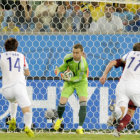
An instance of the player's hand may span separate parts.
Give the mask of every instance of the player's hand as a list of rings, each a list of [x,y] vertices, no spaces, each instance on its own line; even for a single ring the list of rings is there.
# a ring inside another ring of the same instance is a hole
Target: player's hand
[[[107,78],[107,76],[103,75],[99,80],[101,84],[104,84]]]
[[[55,75],[58,75],[59,73],[60,72],[58,67],[56,66],[54,71]]]
[[[61,73],[61,78],[66,81],[70,81],[70,78],[68,77],[63,73]],[[66,71],[69,72],[70,71],[69,66],[68,66]]]
[[[65,81],[69,81],[71,80],[62,73],[61,74],[61,78]]]

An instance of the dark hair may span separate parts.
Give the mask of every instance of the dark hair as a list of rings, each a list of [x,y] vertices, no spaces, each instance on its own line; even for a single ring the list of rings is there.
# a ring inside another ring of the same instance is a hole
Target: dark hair
[[[140,43],[135,43],[133,47],[133,51],[140,51]]]
[[[106,4],[107,5],[104,7],[112,8],[114,11],[115,9],[112,4]]]
[[[5,50],[8,51],[15,51],[17,49],[18,45],[18,41],[14,38],[10,38],[6,40],[4,46],[5,46]]]
[[[106,4],[105,8],[106,7],[112,7],[114,6],[110,4]]]
[[[60,1],[56,2],[58,6],[60,5],[64,5],[64,1]]]
[[[82,45],[78,43],[79,44],[76,44],[72,47],[75,49],[80,49],[83,53],[83,46]]]

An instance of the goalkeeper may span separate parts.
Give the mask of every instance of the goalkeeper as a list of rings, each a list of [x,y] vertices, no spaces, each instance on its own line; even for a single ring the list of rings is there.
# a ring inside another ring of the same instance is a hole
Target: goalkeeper
[[[58,115],[59,119],[56,122],[54,126],[54,129],[57,130],[59,129],[63,120],[62,116],[65,110],[65,106],[69,98],[73,93],[75,89],[79,98],[80,109],[79,112],[79,125],[77,131],[76,129],[76,133],[80,134],[84,134],[82,126],[84,122],[86,116],[87,100],[88,93],[87,90],[88,86],[87,73],[88,69],[88,65],[85,58],[83,56],[84,52],[83,51],[83,47],[81,44],[77,44],[73,46],[73,51],[71,54],[67,54],[64,59],[64,63],[58,68],[56,66],[55,73],[57,75],[60,73],[58,72],[63,72],[67,70],[68,69],[72,71],[74,75],[73,77],[66,77],[63,73],[61,76],[64,81],[63,89],[61,95],[60,101],[58,107]]]

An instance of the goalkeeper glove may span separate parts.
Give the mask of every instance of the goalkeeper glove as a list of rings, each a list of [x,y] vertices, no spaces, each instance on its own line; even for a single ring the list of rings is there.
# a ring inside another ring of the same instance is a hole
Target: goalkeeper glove
[[[61,78],[65,81],[70,81],[70,77],[65,76],[65,74],[61,73]]]
[[[58,75],[60,71],[58,67],[56,66],[54,71],[55,75]]]

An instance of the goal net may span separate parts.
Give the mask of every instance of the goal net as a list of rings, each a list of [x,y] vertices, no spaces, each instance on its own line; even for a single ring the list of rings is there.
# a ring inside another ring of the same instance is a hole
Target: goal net
[[[107,126],[107,120],[111,113],[109,109],[109,105],[112,99],[115,99],[115,89],[122,72],[120,68],[117,69],[113,68],[108,75],[108,79],[104,85],[100,85],[99,78],[101,77],[106,66],[111,60],[118,59],[131,50],[134,43],[140,42],[140,0],[115,0],[107,0],[77,1],[50,1],[52,2],[35,0],[29,1],[6,1],[0,0],[1,3],[0,8],[0,52],[4,52],[4,41],[10,37],[16,38],[19,42],[18,51],[23,53],[26,56],[29,67],[31,73],[29,77],[27,77],[27,90],[32,103],[33,119],[33,128],[36,130],[44,130],[53,131],[53,122],[56,119],[47,119],[45,116],[46,111],[57,110],[63,84],[63,80],[61,80],[60,75],[57,78],[54,73],[55,66],[59,66],[62,64],[65,55],[72,52],[72,46],[77,43],[81,43],[84,47],[84,50],[88,64],[89,69],[88,88],[87,115],[83,127],[87,132],[110,132],[115,128]],[[79,101],[75,92],[69,99],[63,116],[64,118],[62,129],[65,131],[72,131],[77,129],[79,120],[78,114],[79,110]],[[0,93],[0,129],[7,129],[6,120],[9,114],[9,103]],[[140,110],[137,109],[132,119],[133,124],[130,132],[137,132],[140,128]],[[17,126],[20,130],[24,128],[23,119],[23,115],[20,108],[18,106],[17,117]],[[112,18],[106,19],[108,15]],[[2,87],[1,79],[0,81],[0,87]],[[106,9],[106,5],[108,5],[109,9]],[[52,115],[50,111],[48,116]],[[128,131],[127,127],[124,131]]]

